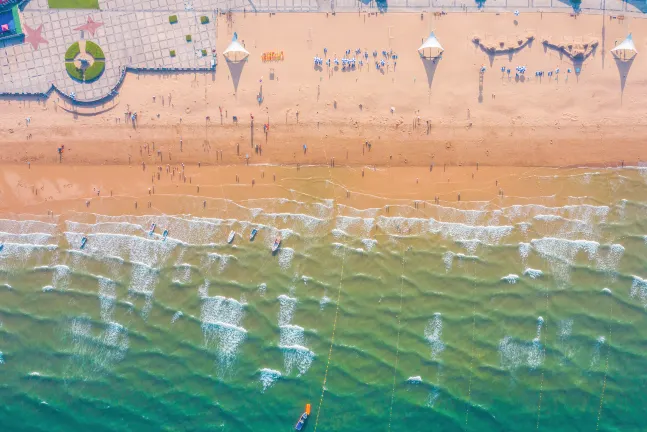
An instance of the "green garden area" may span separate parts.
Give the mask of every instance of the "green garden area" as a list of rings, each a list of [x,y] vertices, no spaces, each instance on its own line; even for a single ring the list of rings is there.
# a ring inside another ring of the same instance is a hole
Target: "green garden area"
[[[99,9],[99,4],[98,0],[48,0],[48,4],[51,9]]]
[[[105,69],[105,54],[99,45],[91,41],[85,41],[84,53],[91,58],[92,62],[88,61],[87,57],[80,60],[81,68],[77,67],[76,60],[77,56],[82,54],[79,42],[72,43],[65,53],[65,65],[69,76],[76,81],[88,83],[96,80],[102,75]]]

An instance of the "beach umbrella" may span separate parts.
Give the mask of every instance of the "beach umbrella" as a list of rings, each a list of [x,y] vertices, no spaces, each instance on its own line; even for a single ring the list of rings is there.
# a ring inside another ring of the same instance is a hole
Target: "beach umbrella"
[[[421,57],[426,58],[432,58],[439,57],[444,50],[433,32],[432,31],[430,35],[427,39],[418,49]]]
[[[230,44],[223,53],[224,57],[231,62],[239,62],[245,60],[249,56],[249,52],[238,42],[238,38],[237,33],[234,33],[232,40]]]
[[[622,42],[612,49],[611,48],[611,53],[618,58],[623,60],[627,60],[633,58],[637,53],[635,45],[632,38],[631,32]]]

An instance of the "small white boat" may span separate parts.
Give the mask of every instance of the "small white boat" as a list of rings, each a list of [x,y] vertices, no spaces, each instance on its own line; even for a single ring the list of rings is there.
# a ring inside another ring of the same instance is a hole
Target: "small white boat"
[[[274,242],[271,248],[272,253],[276,252],[279,248],[281,243],[281,237],[277,237]]]
[[[235,231],[232,230],[229,234],[229,235],[227,239],[227,243],[232,243],[235,237]]]

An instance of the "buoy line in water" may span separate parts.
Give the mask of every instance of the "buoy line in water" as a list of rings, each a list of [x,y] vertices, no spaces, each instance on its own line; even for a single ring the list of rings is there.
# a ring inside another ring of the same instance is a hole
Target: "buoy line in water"
[[[469,372],[468,391],[466,411],[465,422],[466,427],[468,423],[469,413],[469,409],[471,402],[471,387],[473,375],[473,370],[475,338],[475,331],[476,309],[476,304],[474,301],[473,312],[472,333],[470,362],[469,367]],[[473,285],[472,292],[474,293],[476,289],[475,278],[474,274],[472,284]],[[474,265],[473,263],[470,264]]]
[[[597,419],[596,426],[596,432],[599,430],[600,423],[606,386],[608,373],[610,351],[611,347],[610,343],[611,331],[611,323],[609,323],[609,327],[607,341],[607,352],[605,364],[605,369],[602,388],[601,391],[600,401]],[[611,320],[612,317],[612,309],[613,303],[611,300],[609,316]]]
[[[537,413],[537,424],[536,429],[539,430],[540,419],[541,411],[541,405],[543,393],[544,375],[544,370],[542,370],[540,381],[540,386],[538,402]],[[546,293],[545,297],[546,301],[545,313],[548,317],[549,299],[548,288],[545,288]],[[543,358],[545,358],[546,352],[546,343],[544,343],[542,348],[543,354]],[[547,327],[544,320],[544,330],[545,334],[548,334],[546,328]]]
[[[336,328],[339,310],[340,299],[343,280],[344,271],[345,255],[346,251],[344,247],[344,251],[342,257],[341,271],[340,280],[337,297],[336,307],[331,338],[331,343],[328,357],[323,380],[322,383],[322,390],[320,398],[319,406],[318,406],[316,419],[315,421],[314,432],[316,432],[318,425],[320,413],[323,402],[326,386],[328,372],[333,350]]]
[[[537,430],[539,430],[539,421],[541,417],[541,399],[544,393],[544,371],[542,368],[541,374],[541,378],[539,382],[539,399],[537,402]],[[548,317],[548,288],[544,287],[544,289],[546,292],[546,306],[545,313]],[[542,346],[543,358],[546,358],[546,344]],[[544,328],[544,334],[548,334],[546,328],[547,326],[545,321],[543,322]]]
[[[402,270],[401,274],[400,295],[400,302],[398,314],[397,327],[398,328],[396,342],[396,354],[394,366],[393,377],[392,394],[391,399],[389,416],[388,431],[392,430],[391,429],[392,419],[394,398],[395,394],[396,378],[399,355],[399,344],[401,328],[401,318],[403,298],[403,285],[404,279],[405,257],[405,250],[403,250],[402,255]]]

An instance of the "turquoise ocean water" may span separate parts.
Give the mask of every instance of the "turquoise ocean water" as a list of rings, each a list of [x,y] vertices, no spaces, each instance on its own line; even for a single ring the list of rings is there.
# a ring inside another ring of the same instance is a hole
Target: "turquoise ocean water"
[[[559,186],[561,193],[541,198],[508,198],[495,202],[411,206],[386,202],[390,207],[359,209],[328,199],[309,197],[221,202],[222,215],[207,218],[186,215],[123,216],[71,213],[54,218],[10,214],[0,221],[0,406],[0,431],[290,431],[307,403],[313,406],[305,431],[647,431],[645,382],[647,377],[647,192],[643,170],[562,170],[536,181]],[[271,243],[279,233],[284,240],[278,254],[270,254]],[[253,226],[261,229],[253,243],[248,238]],[[231,229],[238,233],[232,245],[225,243]],[[89,238],[85,250],[78,249],[82,236]],[[148,235],[153,221],[158,229]]]

